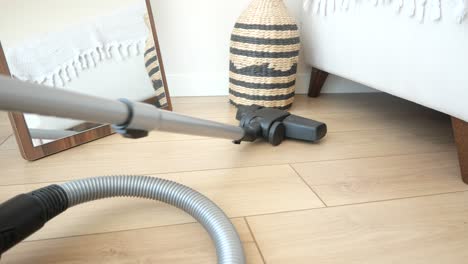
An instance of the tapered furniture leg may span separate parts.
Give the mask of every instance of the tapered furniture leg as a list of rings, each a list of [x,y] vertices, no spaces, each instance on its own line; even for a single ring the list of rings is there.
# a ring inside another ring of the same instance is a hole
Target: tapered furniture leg
[[[309,97],[318,97],[320,94],[322,88],[328,76],[328,72],[323,71],[315,68],[312,68],[311,77],[308,94]]]
[[[468,184],[468,122],[463,121],[452,116],[452,121],[455,140],[457,146],[460,165],[462,177],[464,182]]]

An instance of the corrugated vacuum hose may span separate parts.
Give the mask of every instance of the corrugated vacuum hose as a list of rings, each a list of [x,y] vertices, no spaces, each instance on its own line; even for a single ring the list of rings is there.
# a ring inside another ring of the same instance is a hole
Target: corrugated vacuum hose
[[[241,241],[237,232],[229,219],[217,205],[200,193],[186,186],[167,180],[144,176],[108,176],[106,177],[98,177],[73,181],[58,185],[52,185],[29,193],[16,196],[0,205],[0,234],[0,253],[3,253],[39,229],[48,221],[72,206],[100,199],[116,197],[133,197],[157,200],[174,206],[183,210],[192,216],[207,230],[215,245],[219,264],[245,264],[245,257]]]

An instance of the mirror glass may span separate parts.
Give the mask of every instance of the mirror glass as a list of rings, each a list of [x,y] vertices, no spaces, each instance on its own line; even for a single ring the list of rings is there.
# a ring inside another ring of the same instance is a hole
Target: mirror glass
[[[48,86],[112,99],[125,98],[136,101],[144,101],[162,108],[167,107],[166,91],[164,86],[147,7],[145,0],[73,0],[10,0],[0,3],[0,39],[11,76],[20,80],[38,83]],[[83,121],[41,116],[33,114],[23,114],[34,147],[39,146],[84,132],[103,125]]]

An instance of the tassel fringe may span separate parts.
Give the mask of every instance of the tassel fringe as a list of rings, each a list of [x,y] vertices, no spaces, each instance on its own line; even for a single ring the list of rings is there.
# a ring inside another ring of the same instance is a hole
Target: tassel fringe
[[[392,3],[399,14],[405,5],[406,14],[410,17],[416,17],[422,24],[427,16],[429,18],[433,21],[437,21],[441,19],[442,15],[441,4],[441,0],[370,0],[374,6],[383,5],[388,5]],[[305,12],[326,15],[331,12],[332,13],[338,9],[345,10],[349,9],[351,0],[303,0],[303,8]],[[456,22],[462,24],[468,13],[468,0],[455,0],[454,13]],[[357,4],[364,0],[353,0],[353,4]]]
[[[111,60],[113,59],[119,61],[135,56],[141,55],[145,44],[145,39],[137,42],[125,44],[121,43],[97,47],[96,48],[82,53],[70,61],[58,66],[52,73],[40,80],[32,80],[32,82],[54,87],[64,87],[66,84],[79,77],[82,71],[88,70],[96,67],[101,63],[107,60]],[[14,76],[16,78],[23,79],[17,76]]]

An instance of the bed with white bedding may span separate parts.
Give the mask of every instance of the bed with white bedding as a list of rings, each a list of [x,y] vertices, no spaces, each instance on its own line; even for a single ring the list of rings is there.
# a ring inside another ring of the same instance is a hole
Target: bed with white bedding
[[[455,132],[463,175],[468,184],[468,99],[468,19],[463,19],[467,11],[467,0],[406,0],[380,1],[320,0],[309,1],[304,0],[305,12],[302,17],[302,36],[303,50],[307,63],[322,72],[334,74],[448,114],[453,117]],[[321,84],[312,78],[312,83]],[[320,89],[312,85],[310,89]],[[327,75],[314,74],[314,77]]]

